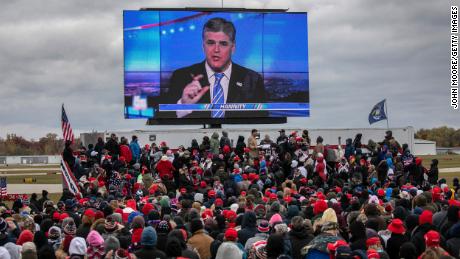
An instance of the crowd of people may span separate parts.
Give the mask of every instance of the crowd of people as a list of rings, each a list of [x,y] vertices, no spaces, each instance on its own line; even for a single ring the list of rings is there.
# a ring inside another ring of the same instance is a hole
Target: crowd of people
[[[80,190],[76,194],[65,188],[59,202],[51,202],[45,189],[40,200],[35,193],[29,200],[16,200],[9,209],[4,203],[0,203],[0,258],[132,258],[248,259],[361,258],[460,258],[460,195],[458,178],[451,183],[439,177],[437,160],[433,160],[428,168],[424,166],[421,158],[413,156],[407,145],[400,145],[389,130],[381,142],[362,143],[362,134],[346,140],[344,145],[327,146],[320,135],[313,144],[307,130],[288,133],[281,129],[277,140],[271,140],[268,135],[260,139],[260,133],[254,129],[249,137],[240,136],[234,146],[226,131],[213,133],[210,138],[205,136],[200,143],[194,138],[189,146],[169,147],[166,142],[140,144],[136,135],[130,140],[113,135],[106,142],[101,138],[95,143],[74,150],[71,143],[66,143],[62,156],[76,176]]]

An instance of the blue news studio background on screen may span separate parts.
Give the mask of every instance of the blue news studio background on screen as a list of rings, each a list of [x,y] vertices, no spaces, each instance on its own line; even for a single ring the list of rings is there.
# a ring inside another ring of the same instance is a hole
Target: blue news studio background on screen
[[[236,49],[232,58],[233,62],[256,71],[264,77],[264,85],[269,97],[268,102],[284,103],[282,102],[309,103],[308,39],[307,22],[306,13],[294,13],[214,12],[180,11],[124,11],[124,53],[125,75],[125,101],[134,96],[145,98],[155,98],[168,91],[168,79],[174,70],[200,62],[205,59],[202,45],[202,29],[207,20],[216,17],[221,17],[233,22],[236,29]],[[127,104],[125,108],[125,118],[137,118],[154,117],[153,109],[149,107],[143,110],[133,109],[132,105]],[[309,116],[309,111],[270,111],[270,116],[274,117],[297,116]]]

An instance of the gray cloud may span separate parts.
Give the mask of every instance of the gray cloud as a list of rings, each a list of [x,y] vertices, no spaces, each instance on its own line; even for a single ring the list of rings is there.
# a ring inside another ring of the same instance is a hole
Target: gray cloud
[[[387,98],[391,126],[434,127],[444,125],[460,127],[459,112],[451,109],[449,105],[449,68],[450,52],[449,45],[450,1],[368,1],[364,0],[344,1],[321,0],[311,1],[233,1],[225,0],[224,7],[269,8],[288,8],[292,11],[309,11],[309,56],[311,103],[312,109],[310,118],[289,118],[289,127],[329,128],[368,127],[367,116],[372,106],[382,99]],[[118,129],[148,129],[141,120],[123,120],[123,109],[122,10],[143,7],[220,7],[221,1],[140,1],[135,3],[124,1],[23,1],[4,2],[0,11],[0,105],[0,137],[9,132],[15,132],[29,138],[36,138],[50,131],[60,133],[60,104],[65,103],[68,114],[75,131]],[[380,122],[377,126],[385,127],[385,122]]]

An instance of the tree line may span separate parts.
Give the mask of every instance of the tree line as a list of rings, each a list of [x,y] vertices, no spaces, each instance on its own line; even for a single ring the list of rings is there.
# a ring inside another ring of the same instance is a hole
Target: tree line
[[[441,147],[460,147],[460,129],[456,129],[447,127],[446,125],[442,127],[435,128],[429,129],[421,129],[416,132],[415,138],[420,139],[428,140],[436,142],[436,146]]]
[[[45,136],[37,140],[28,140],[22,137],[15,134],[7,134],[5,138],[0,138],[0,156],[30,155],[57,155],[61,153],[64,147],[64,140],[58,137],[58,135],[53,133],[49,133]],[[79,146],[79,139],[76,139],[75,146]]]

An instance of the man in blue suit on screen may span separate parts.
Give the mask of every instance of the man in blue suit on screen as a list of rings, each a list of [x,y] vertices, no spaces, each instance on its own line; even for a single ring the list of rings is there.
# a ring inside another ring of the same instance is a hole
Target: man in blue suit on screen
[[[235,37],[236,31],[233,23],[222,18],[212,18],[206,22],[203,28],[202,36],[203,42],[203,49],[206,56],[204,61],[184,68],[181,68],[173,72],[170,82],[170,89],[168,95],[171,98],[169,103],[186,104],[194,104],[201,103],[218,105],[222,104],[243,103],[262,103],[266,102],[266,95],[262,76],[256,72],[232,62],[232,56],[235,51],[236,45]],[[179,118],[225,118],[256,117],[264,117],[268,116],[268,112],[264,111],[244,111],[214,110],[212,111],[177,111],[175,115]]]

